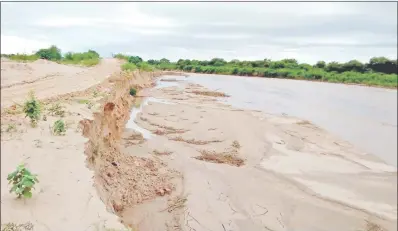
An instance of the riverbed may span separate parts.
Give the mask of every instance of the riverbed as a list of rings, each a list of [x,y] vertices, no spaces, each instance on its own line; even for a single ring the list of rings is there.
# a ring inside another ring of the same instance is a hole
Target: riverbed
[[[145,96],[132,112],[120,146],[121,152],[138,160],[154,160],[177,175],[162,177],[169,186],[159,194],[169,191],[170,195],[126,209],[122,215],[126,224],[132,224],[143,230],[165,230],[165,224],[185,230],[318,230],[366,230],[367,221],[381,226],[386,230],[396,230],[396,167],[383,163],[377,156],[367,154],[345,139],[306,116],[304,109],[313,111],[312,115],[326,115],[328,109],[330,117],[351,114],[344,111],[334,112],[339,105],[335,102],[328,107],[321,107],[327,97],[320,87],[313,98],[308,94],[314,93],[314,89],[293,91],[288,88],[288,84],[308,84],[298,81],[274,82],[261,79],[198,75],[192,75],[187,77],[161,77],[175,79],[166,81],[158,80],[156,87],[139,92],[139,96]],[[153,211],[164,211],[167,202],[170,209],[167,214]],[[153,167],[151,174],[166,172]],[[140,182],[147,179],[138,175],[134,182]],[[323,217],[329,217],[326,224]]]
[[[335,135],[350,142],[363,151],[375,155],[390,165],[397,166],[397,91],[395,90],[361,86],[303,81],[265,78],[241,77],[218,75],[192,74],[185,80],[202,85],[207,88],[224,92],[232,96],[225,101],[235,107],[258,110],[268,113],[293,116],[308,120]]]

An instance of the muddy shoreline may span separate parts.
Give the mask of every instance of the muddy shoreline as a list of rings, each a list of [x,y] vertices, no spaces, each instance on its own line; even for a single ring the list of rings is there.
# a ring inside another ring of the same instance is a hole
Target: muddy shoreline
[[[167,180],[174,183],[170,194],[164,191],[155,198],[140,203],[127,205],[120,215],[124,223],[143,230],[168,230],[173,227],[177,230],[216,230],[222,228],[233,230],[245,230],[249,227],[253,230],[284,230],[288,228],[311,230],[348,230],[365,229],[368,221],[381,226],[388,230],[394,230],[396,226],[396,168],[386,165],[373,156],[361,153],[350,144],[332,136],[308,122],[296,118],[273,116],[256,111],[235,109],[216,100],[220,94],[208,95],[209,90],[197,84],[180,83],[184,86],[146,89],[144,95],[164,100],[170,103],[152,102],[148,103],[137,116],[135,122],[141,127],[157,135],[147,140],[128,129],[124,131],[121,137],[123,141],[119,147],[122,152],[130,156],[157,161],[167,169],[176,174]],[[375,184],[379,185],[380,192],[384,197],[372,194]],[[329,219],[328,227],[324,227],[323,216]],[[159,167],[156,172],[166,172]],[[262,218],[258,214],[269,214]],[[206,94],[198,94],[194,92],[206,92]],[[167,213],[169,206],[173,208]],[[269,206],[273,208],[271,213]]]

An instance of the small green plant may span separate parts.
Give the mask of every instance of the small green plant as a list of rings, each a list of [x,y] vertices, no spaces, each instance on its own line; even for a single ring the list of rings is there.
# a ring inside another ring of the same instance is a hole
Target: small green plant
[[[124,63],[121,67],[122,70],[125,71],[133,71],[138,69],[136,65],[133,63],[131,63],[127,62],[129,63]]]
[[[130,91],[129,92],[131,96],[135,96],[137,92],[138,91],[134,88],[130,88]]]
[[[41,106],[39,102],[35,97],[33,92],[30,92],[29,94],[29,98],[25,103],[23,108],[23,112],[27,115],[25,116],[28,117],[31,119],[31,123],[32,127],[35,127],[37,124],[37,122],[41,114]]]
[[[77,102],[80,104],[88,104],[91,102],[87,99],[79,99]]]
[[[8,124],[6,131],[7,132],[16,132],[17,131],[16,124],[12,123],[10,124]]]
[[[64,135],[66,131],[66,127],[64,122],[61,120],[57,120],[56,122],[55,120],[53,127],[52,126],[52,131],[54,135]]]
[[[45,49],[41,49],[38,51],[37,51],[35,55],[41,58],[41,59],[52,60],[52,61],[61,60],[62,57],[61,50],[54,45],[49,48]]]
[[[12,188],[10,189],[10,193],[14,192],[17,196],[19,199],[23,196],[26,198],[31,198],[32,194],[31,190],[33,189],[35,184],[39,182],[37,178],[37,175],[33,175],[29,170],[25,168],[24,164],[20,164],[15,171],[8,175],[7,179],[9,182],[9,184],[12,184]]]

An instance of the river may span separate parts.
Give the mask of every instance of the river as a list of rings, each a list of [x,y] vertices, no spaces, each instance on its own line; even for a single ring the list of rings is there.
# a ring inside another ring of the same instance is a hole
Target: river
[[[388,164],[397,166],[397,90],[359,86],[316,82],[266,78],[240,77],[231,76],[191,74],[186,80],[206,87],[213,90],[219,90],[232,96],[225,101],[235,107],[259,110],[274,114],[285,114],[308,120],[337,136],[353,144],[361,150],[377,156]]]

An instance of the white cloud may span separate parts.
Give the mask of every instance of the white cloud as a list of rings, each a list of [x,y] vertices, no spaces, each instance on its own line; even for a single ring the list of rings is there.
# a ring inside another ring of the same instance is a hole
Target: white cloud
[[[34,40],[13,36],[1,35],[1,52],[7,54],[15,53],[19,53],[30,54],[40,49],[46,47],[48,47],[52,44],[48,42],[43,40],[41,41]]]
[[[374,56],[385,56],[396,59],[397,33],[397,9],[395,3],[305,2],[219,3],[188,3],[108,2],[42,3],[35,2],[31,3],[14,3],[2,4],[1,34],[10,38],[2,43],[2,53],[7,50],[36,49],[50,43],[57,45],[64,51],[70,50],[77,51],[88,49],[98,50],[103,56],[118,51],[138,55],[147,58],[160,58],[164,57],[174,60],[179,58],[206,59],[214,57],[221,57],[228,60],[233,59],[295,58],[302,62],[314,62],[318,60],[333,61],[344,61],[354,59],[365,61]],[[29,41],[27,46],[22,41]],[[22,46],[11,45],[18,43]]]

